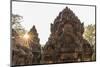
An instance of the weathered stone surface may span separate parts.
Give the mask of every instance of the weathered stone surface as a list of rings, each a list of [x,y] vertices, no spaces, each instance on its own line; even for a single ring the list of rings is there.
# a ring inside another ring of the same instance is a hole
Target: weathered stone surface
[[[87,60],[83,58],[86,58],[90,60],[92,55],[92,49],[89,43],[84,39],[82,35],[83,35],[84,31],[84,23],[81,23],[81,22],[75,14],[67,7],[66,8],[62,10],[54,21],[53,25],[52,23],[51,26],[51,33],[49,38],[46,44],[43,49],[43,62],[46,63],[50,63],[65,62],[78,62],[80,58],[80,61],[85,61]]]
[[[28,65],[33,64],[40,64],[41,54],[41,47],[39,43],[38,33],[37,32],[35,28],[35,26],[33,26],[31,30],[30,30],[28,34],[30,37],[28,41],[28,43],[29,47],[25,47],[26,43],[25,43],[24,39],[23,39],[20,37],[19,36],[16,32],[17,31],[12,30],[12,65],[26,65],[30,64]]]
[[[32,54],[34,55],[33,60],[33,64],[40,64],[41,58],[41,47],[39,41],[41,40],[38,38],[38,34],[36,29],[35,26],[33,26],[28,33],[30,36],[31,41],[30,41],[29,45],[31,50],[32,50]]]

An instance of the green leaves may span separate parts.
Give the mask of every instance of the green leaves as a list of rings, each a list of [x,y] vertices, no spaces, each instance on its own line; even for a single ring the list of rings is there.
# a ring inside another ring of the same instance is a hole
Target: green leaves
[[[94,51],[91,59],[94,60],[96,60],[96,50],[95,52],[96,48],[95,37],[96,37],[95,28],[95,23],[94,25],[92,24],[91,24],[87,26],[86,25],[85,30],[84,35],[83,35],[86,40],[88,40],[88,41],[91,45]]]
[[[95,25],[89,24],[91,25],[89,25],[85,27],[84,38],[89,41],[90,44],[93,45],[95,44]]]

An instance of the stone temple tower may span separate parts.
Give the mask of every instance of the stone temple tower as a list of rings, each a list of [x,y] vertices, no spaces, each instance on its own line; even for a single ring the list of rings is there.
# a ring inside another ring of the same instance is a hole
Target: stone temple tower
[[[50,37],[49,37],[47,42],[43,49],[43,54],[42,59],[43,57],[43,63],[57,63],[61,62],[59,63],[66,62],[74,62],[83,61],[87,61],[91,60],[92,52],[92,48],[88,42],[88,41],[83,38],[84,28],[84,23],[81,23],[81,22],[78,18],[73,12],[74,11],[70,10],[67,6],[65,9],[63,9],[55,19],[53,24],[51,24],[51,30],[50,28],[51,32]]]

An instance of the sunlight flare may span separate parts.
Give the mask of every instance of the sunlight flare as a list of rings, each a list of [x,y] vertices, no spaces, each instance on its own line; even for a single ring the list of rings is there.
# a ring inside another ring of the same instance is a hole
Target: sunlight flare
[[[22,37],[26,40],[28,40],[30,37],[27,33]]]

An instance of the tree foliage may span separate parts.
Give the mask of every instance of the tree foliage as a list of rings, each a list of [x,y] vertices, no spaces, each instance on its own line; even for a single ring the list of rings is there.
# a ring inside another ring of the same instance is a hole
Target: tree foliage
[[[89,25],[85,27],[84,38],[88,40],[91,45],[94,45],[95,43],[95,25],[89,24],[91,25]]]
[[[12,29],[14,29],[17,33],[21,35],[25,33],[25,29],[22,27],[21,22],[23,18],[22,16],[16,14],[12,14],[12,21],[11,26],[12,24]]]
[[[96,34],[95,31],[95,23],[94,25],[92,24],[89,25],[85,27],[84,37],[87,41],[88,39],[88,41],[91,45],[94,50],[93,57],[92,55],[92,60],[96,60],[95,59],[96,54],[95,56],[95,50],[96,46],[95,39]]]

